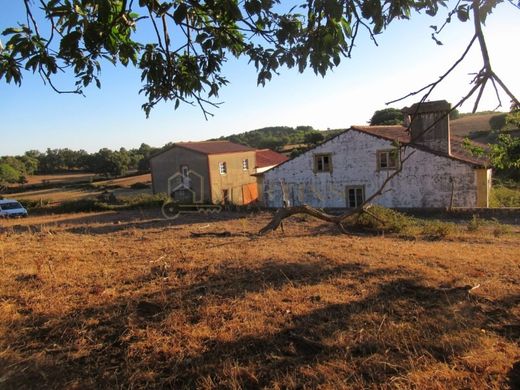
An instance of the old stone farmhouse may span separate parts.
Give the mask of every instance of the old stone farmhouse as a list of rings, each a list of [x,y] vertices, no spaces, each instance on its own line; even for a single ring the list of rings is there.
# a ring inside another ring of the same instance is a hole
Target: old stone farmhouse
[[[150,161],[154,193],[166,193],[179,202],[194,203],[210,203],[214,204],[231,203],[239,205],[248,204],[258,199],[257,177],[253,175],[264,170],[271,168],[282,162],[287,161],[286,157],[270,150],[258,150],[242,145],[226,141],[206,141],[204,142],[184,142],[174,144],[169,148],[153,156]]]
[[[409,157],[403,164],[402,171],[389,182],[383,194],[375,199],[373,203],[394,208],[487,207],[491,182],[491,172],[485,160],[474,157],[465,149],[461,138],[450,136],[450,125],[448,117],[450,106],[445,100],[411,106],[405,113],[413,118],[409,131],[404,126],[354,126],[325,142],[293,159],[279,165],[263,174],[263,201],[267,207],[281,207],[285,202],[291,205],[307,204],[315,207],[332,208],[356,207],[378,190],[387,177],[399,167],[400,160]],[[397,145],[406,145],[399,149]]]

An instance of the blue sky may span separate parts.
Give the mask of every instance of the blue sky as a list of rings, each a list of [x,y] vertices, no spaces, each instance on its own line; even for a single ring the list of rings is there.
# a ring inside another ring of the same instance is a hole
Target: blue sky
[[[82,149],[92,152],[102,148],[137,147],[143,142],[158,147],[168,142],[206,139],[268,126],[283,125],[291,126],[310,125],[318,129],[346,128],[354,124],[366,124],[375,110],[385,108],[385,102],[401,96],[435,80],[461,55],[472,35],[471,23],[451,22],[440,37],[445,45],[439,47],[430,37],[432,24],[441,25],[444,15],[433,18],[423,15],[413,15],[410,21],[397,21],[378,38],[379,46],[374,46],[366,36],[358,40],[352,59],[344,59],[340,66],[322,78],[309,71],[301,74],[294,70],[285,70],[264,87],[256,87],[256,70],[243,59],[230,59],[223,70],[231,84],[221,90],[220,99],[224,104],[218,109],[213,110],[215,116],[206,121],[198,108],[182,105],[175,111],[172,104],[159,104],[147,119],[140,107],[146,97],[137,94],[140,87],[139,71],[131,68],[107,66],[102,71],[102,90],[92,87],[86,90],[86,97],[71,95],[58,95],[44,85],[38,76],[26,72],[21,87],[0,82],[0,155],[20,154],[29,149],[63,148]],[[520,32],[520,11],[507,3],[500,5],[488,19],[485,30],[494,70],[516,95],[520,95],[520,78],[518,73],[520,56],[515,45]],[[447,79],[432,95],[431,99],[445,99],[454,103],[469,90],[469,81],[482,65],[476,45],[461,68]],[[0,30],[21,19],[22,2],[10,2],[2,7]],[[488,89],[479,110],[495,109],[497,103],[493,91]],[[392,105],[399,108],[414,103],[415,98]],[[460,111],[470,111],[473,105],[470,101]],[[504,111],[509,108],[509,99],[503,97]]]

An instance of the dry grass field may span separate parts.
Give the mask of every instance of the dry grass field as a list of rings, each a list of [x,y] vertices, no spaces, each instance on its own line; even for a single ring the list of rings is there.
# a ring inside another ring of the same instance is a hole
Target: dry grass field
[[[27,179],[29,185],[38,184],[48,183],[65,184],[69,184],[77,182],[86,181],[96,178],[97,175],[93,173],[65,173],[61,174],[35,175],[28,176]]]
[[[470,232],[464,224],[443,239],[431,240],[421,236],[344,235],[322,222],[295,217],[285,223],[285,233],[278,231],[262,238],[254,235],[269,219],[270,214],[226,214],[183,217],[171,222],[161,219],[157,211],[35,216],[23,220],[1,221],[0,244],[0,388],[113,389],[119,388],[344,389],[386,388],[407,389],[491,389],[520,388],[520,231],[517,225],[501,235],[486,227]],[[230,232],[226,237],[194,237],[191,233]]]
[[[139,175],[119,178],[111,179],[103,181],[97,182],[96,181],[95,186],[116,185],[122,187],[129,187],[136,183],[146,183],[151,184],[151,176],[150,172],[145,174]]]
[[[79,182],[83,182],[95,179],[99,179],[101,176],[94,173],[63,173],[59,174],[37,175],[31,175],[27,177],[27,185],[48,184],[58,184],[62,185],[73,184]],[[151,181],[151,174],[144,174],[142,175],[127,177],[104,181],[103,183],[113,182],[115,184],[127,186],[136,182],[144,182]]]
[[[491,131],[490,121],[493,117],[502,114],[500,113],[489,113],[485,114],[478,114],[465,116],[451,121],[450,125],[451,127],[452,134],[457,136],[464,137],[469,136],[473,132],[480,132]]]
[[[63,186],[67,183],[59,183],[53,188],[31,190],[12,195],[12,197],[22,200],[31,200],[36,201],[40,200],[48,202],[59,202],[75,200],[95,197],[101,194],[104,186],[116,186],[121,187],[114,190],[115,196],[125,196],[141,194],[151,194],[151,189],[143,189],[139,190],[131,189],[130,186],[136,183],[151,183],[151,174],[144,174],[135,176],[119,178],[95,182],[91,188],[78,188],[74,186]]]

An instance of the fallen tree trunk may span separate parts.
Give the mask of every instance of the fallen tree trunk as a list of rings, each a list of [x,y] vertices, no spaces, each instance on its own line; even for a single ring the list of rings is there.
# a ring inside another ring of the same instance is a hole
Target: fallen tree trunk
[[[278,209],[269,223],[259,231],[259,235],[264,235],[277,229],[281,224],[283,220],[294,215],[301,214],[305,214],[330,223],[336,224],[343,233],[347,233],[341,223],[347,218],[351,216],[365,212],[369,206],[365,205],[348,211],[340,215],[334,215],[326,213],[320,210],[307,205],[302,205],[300,206],[296,206]]]

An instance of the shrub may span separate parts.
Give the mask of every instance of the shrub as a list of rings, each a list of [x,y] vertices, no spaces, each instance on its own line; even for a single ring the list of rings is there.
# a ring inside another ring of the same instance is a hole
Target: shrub
[[[409,216],[387,208],[379,206],[374,206],[367,210],[369,213],[362,213],[358,218],[354,217],[352,221],[347,221],[346,225],[350,225],[363,230],[390,233],[400,233],[415,224],[415,220]]]
[[[137,182],[130,185],[130,188],[135,189],[149,189],[150,187],[150,185],[146,183],[142,182]]]
[[[120,197],[121,204],[118,208],[128,209],[145,208],[149,208],[160,207],[170,198],[165,194],[157,194],[153,195],[149,194],[140,194],[140,195],[124,197]]]
[[[491,222],[492,224],[493,229],[492,230],[493,234],[495,237],[499,237],[505,234],[511,233],[512,229],[511,230],[511,226],[502,224],[495,218],[493,218]]]
[[[477,215],[473,215],[471,220],[468,222],[467,229],[468,231],[473,232],[477,231],[481,228],[482,224],[482,222],[478,216]]]
[[[424,225],[422,232],[425,236],[431,239],[441,239],[453,234],[456,230],[455,224],[436,220],[428,222]]]
[[[51,213],[65,213],[88,212],[100,211],[119,210],[126,210],[142,208],[150,208],[161,207],[168,198],[165,194],[151,195],[142,195],[127,197],[120,197],[118,204],[111,204],[94,198],[90,198],[67,201],[61,203],[57,205],[49,206],[48,203],[44,205],[40,205],[38,201],[29,201],[25,204],[32,204],[35,210]]]
[[[31,199],[23,199],[18,202],[28,210],[33,210],[41,208],[49,205],[52,202],[48,199],[41,199],[37,200]]]
[[[520,188],[511,187],[502,185],[496,185],[492,187],[490,198],[490,207],[520,207]]]
[[[112,209],[108,204],[98,201],[95,199],[80,199],[78,200],[74,200],[63,202],[60,204],[51,208],[50,211],[57,213],[68,213],[81,212],[104,211]]]

